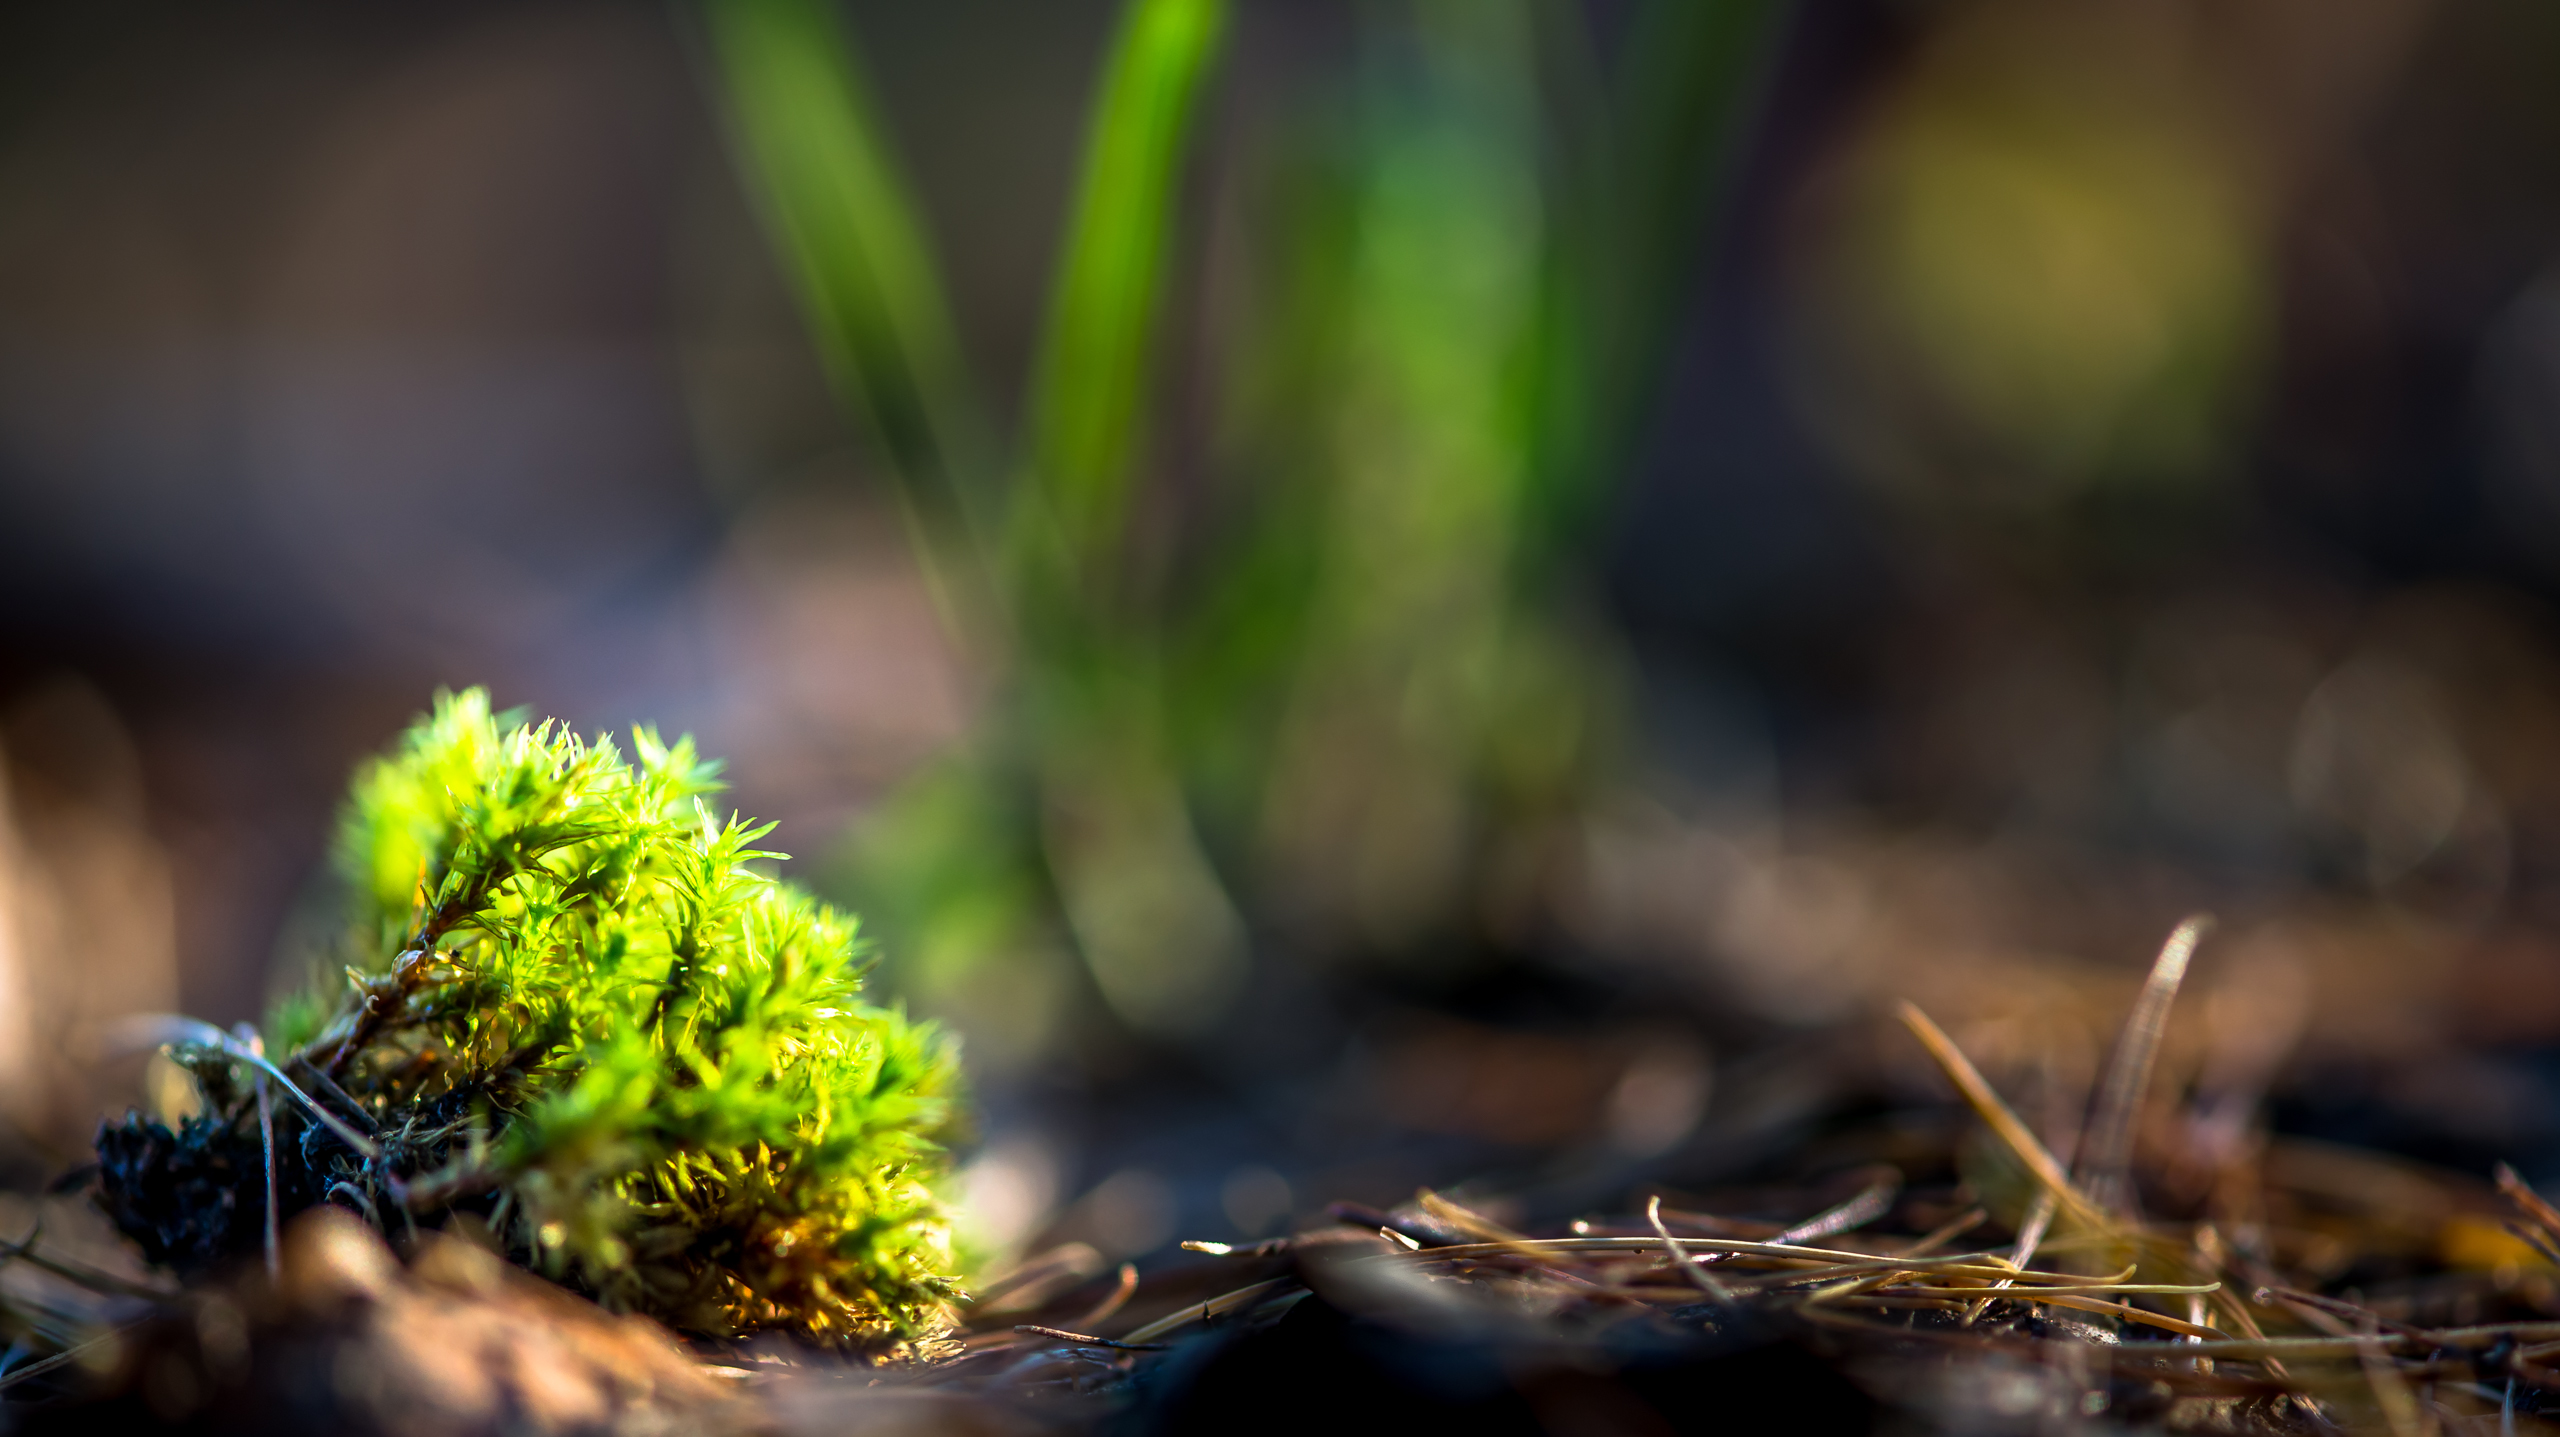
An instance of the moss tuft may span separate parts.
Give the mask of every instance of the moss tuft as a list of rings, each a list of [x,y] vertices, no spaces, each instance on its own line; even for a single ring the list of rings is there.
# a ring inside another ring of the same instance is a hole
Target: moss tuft
[[[774,1330],[830,1346],[879,1350],[931,1337],[946,1327],[953,1286],[947,1224],[930,1187],[941,1175],[957,1080],[954,1046],[940,1031],[864,1001],[857,923],[769,875],[764,827],[711,815],[717,766],[642,729],[629,756],[551,723],[524,725],[475,690],[440,700],[389,754],[360,770],[338,836],[338,862],[353,892],[346,989],[280,1004],[267,1035],[285,1075],[370,1141],[368,1154],[278,1094],[273,1103],[279,1206],[330,1200],[390,1230],[475,1213],[519,1260],[624,1309],[717,1338]],[[266,1180],[256,1101],[245,1069],[240,1083],[207,1082],[211,1112],[177,1135],[133,1117],[100,1136],[102,1205],[160,1254],[237,1252],[262,1240]],[[217,1203],[152,1167],[157,1162],[239,1175],[234,1202]],[[180,1234],[154,1194],[184,1190],[221,1232]],[[202,1074],[216,1055],[180,1053]]]

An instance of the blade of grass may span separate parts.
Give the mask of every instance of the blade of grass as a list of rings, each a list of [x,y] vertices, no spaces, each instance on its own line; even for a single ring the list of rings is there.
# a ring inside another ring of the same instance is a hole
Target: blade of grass
[[[1132,0],[1123,15],[1091,122],[1075,206],[1030,397],[1029,435],[1034,481],[1019,494],[1010,537],[1013,562],[1065,561],[1068,582],[1084,585],[1103,579],[1117,553],[1149,384],[1156,318],[1166,280],[1180,165],[1195,101],[1216,52],[1225,20],[1225,0]]]
[[[1629,24],[1610,96],[1584,64],[1551,79],[1569,152],[1581,159],[1568,183],[1575,199],[1558,214],[1559,233],[1542,312],[1539,493],[1547,513],[1533,531],[1562,537],[1584,533],[1606,504],[1605,478],[1618,467],[1684,308],[1683,279],[1704,271],[1697,254],[1720,194],[1729,190],[1737,141],[1755,114],[1787,0],[1648,0]],[[1584,57],[1591,48],[1579,15],[1551,4],[1541,8],[1548,56]]]
[[[1637,16],[1627,40],[1620,103],[1614,121],[1614,168],[1630,269],[1643,294],[1671,300],[1672,275],[1697,268],[1694,251],[1712,201],[1725,180],[1740,131],[1750,122],[1757,84],[1773,72],[1768,50],[1787,5],[1781,0],[1651,0]],[[1670,316],[1660,312],[1637,317],[1653,331],[1630,346],[1639,359],[1660,342]]]
[[[974,409],[945,290],[919,215],[872,108],[853,41],[826,0],[705,0],[702,8],[734,149],[834,385],[867,421],[898,478],[911,518],[926,531],[926,560],[947,570],[985,520],[991,500],[969,417]],[[957,576],[941,571],[936,582],[949,586]]]
[[[2132,1217],[2138,1205],[2130,1174],[2135,1129],[2171,1007],[2196,946],[2213,925],[2210,917],[2196,914],[2181,922],[2167,939],[2126,1022],[2094,1102],[2078,1175],[2092,1201],[2113,1212]]]
[[[1204,849],[1154,723],[1165,694],[1147,647],[1152,625],[1107,601],[1122,586],[1122,554],[1153,373],[1157,319],[1170,273],[1181,167],[1192,112],[1225,26],[1225,0],[1127,0],[1091,112],[1082,169],[1028,402],[1026,470],[1015,490],[1005,538],[1004,571],[1025,657],[1045,715],[1039,745],[1043,850],[1074,942],[1114,1013],[1143,1032],[1193,1036],[1216,1022],[1232,1000],[1249,952],[1245,928]]]

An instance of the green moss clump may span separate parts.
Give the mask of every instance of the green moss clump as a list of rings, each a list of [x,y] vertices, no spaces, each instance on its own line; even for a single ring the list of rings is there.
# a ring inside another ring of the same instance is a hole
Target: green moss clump
[[[521,725],[476,690],[451,697],[357,776],[338,839],[338,861],[353,890],[351,987],[337,1001],[308,997],[280,1006],[265,1037],[289,1077],[369,1130],[378,1152],[368,1157],[287,1102],[278,1108],[279,1189],[370,1211],[388,1229],[458,1210],[478,1213],[518,1258],[619,1308],[648,1314],[684,1332],[725,1337],[775,1329],[827,1345],[880,1350],[944,1330],[953,1286],[947,1224],[934,1196],[957,1087],[954,1046],[933,1028],[864,1002],[856,924],[758,868],[782,857],[753,847],[771,828],[715,820],[701,800],[719,786],[691,744],[636,731],[629,758],[553,724]],[[206,1118],[258,1143],[254,1106],[235,1097]]]

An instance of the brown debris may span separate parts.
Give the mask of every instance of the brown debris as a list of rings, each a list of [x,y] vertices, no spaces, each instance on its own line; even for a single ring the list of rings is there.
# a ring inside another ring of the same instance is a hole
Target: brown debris
[[[1301,1425],[1381,1401],[1375,1421],[1572,1425],[1597,1413],[1746,1430],[2240,1434],[2532,1432],[2560,1407],[2560,1210],[2509,1169],[2484,1183],[2361,1149],[2269,1136],[2222,1082],[2149,1078],[2192,929],[2183,929],[2118,1041],[2108,1081],[2064,1085],[2089,1111],[2047,1098],[2033,1127],[2000,1089],[2022,1065],[1979,1066],[1960,1038],[1905,1004],[1904,1027],[1963,1105],[1802,1170],[1810,1179],[1719,1194],[1638,1188],[1630,1210],[1536,1231],[1429,1189],[1389,1211],[1335,1203],[1333,1226],[1248,1245],[1184,1244],[1207,1260],[1141,1271],[1070,1243],[983,1284],[968,1328],[916,1361],[873,1366],[775,1350],[742,1367],[712,1367],[645,1322],[609,1315],[454,1235],[422,1235],[403,1262],[353,1218],[323,1209],[289,1229],[278,1274],[181,1294],[119,1287],[164,1314],[47,1361],[87,1364],[116,1353],[107,1406],[32,1408],[28,1431],[85,1431],[103,1411],[191,1424],[194,1430],[376,1434],[723,1432],[1060,1434],[1101,1430],[1171,1431],[1235,1401],[1237,1375]],[[1398,1395],[1352,1369],[1387,1350],[1418,1366],[1469,1360],[1496,1378],[1474,1396]],[[11,1252],[57,1276],[81,1270],[24,1248]]]
[[[347,1437],[462,1437],[741,1431],[748,1411],[735,1389],[649,1321],[612,1313],[524,1272],[463,1238],[434,1232],[419,1237],[405,1266],[365,1222],[324,1206],[300,1217],[286,1232],[279,1278],[270,1286],[257,1273],[231,1287],[207,1287],[131,1334],[104,1401],[29,1413],[29,1431],[89,1431],[99,1422],[156,1423],[215,1433],[327,1433]]]

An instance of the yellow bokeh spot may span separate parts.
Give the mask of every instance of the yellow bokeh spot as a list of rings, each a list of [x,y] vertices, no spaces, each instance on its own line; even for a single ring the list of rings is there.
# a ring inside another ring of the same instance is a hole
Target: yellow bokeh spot
[[[2119,90],[2075,83],[2031,53],[1967,51],[1960,43],[1921,65],[1851,141],[1833,175],[1805,274],[1815,365],[1809,373],[1816,424],[1872,478],[1937,497],[2037,507],[2098,483],[2180,484],[2210,477],[2224,457],[2261,346],[2267,304],[2262,229],[2248,199],[2250,183],[2230,138],[2179,105],[2138,103]]]
[[[2437,1231],[2438,1257],[2450,1267],[2475,1271],[2551,1269],[2552,1265],[2540,1252],[2492,1219],[2476,1215],[2462,1214],[2448,1218]]]

